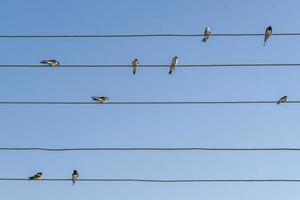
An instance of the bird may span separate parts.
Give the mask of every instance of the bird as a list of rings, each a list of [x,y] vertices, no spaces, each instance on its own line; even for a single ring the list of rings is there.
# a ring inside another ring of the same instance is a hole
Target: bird
[[[76,171],[78,170],[73,170],[72,177],[72,185],[74,185],[79,176],[78,172]]]
[[[265,35],[264,42],[265,44],[271,35],[272,33],[272,26],[268,26],[265,31]]]
[[[102,103],[107,103],[109,101],[109,97],[103,96],[93,96],[91,97],[93,101],[96,101]]]
[[[178,61],[178,57],[176,56],[172,59],[169,71],[169,74],[173,74],[172,73],[175,69],[176,65],[177,67]]]
[[[211,31],[209,27],[206,27],[204,33],[204,37],[202,41],[202,42],[206,42],[209,38],[211,35]]]
[[[282,103],[286,103],[287,102],[287,98],[289,97],[286,96],[281,97],[277,102],[277,106],[278,105]]]
[[[28,177],[29,180],[38,180],[43,178],[43,173],[41,172],[36,173],[34,176],[32,176]]]
[[[139,65],[140,64],[138,59],[134,59],[132,63],[133,70],[133,74],[137,74],[136,73],[137,68]]]
[[[60,65],[60,62],[54,59],[49,59],[51,60],[43,60],[39,63],[43,64],[47,64],[47,65],[52,67],[56,67]]]

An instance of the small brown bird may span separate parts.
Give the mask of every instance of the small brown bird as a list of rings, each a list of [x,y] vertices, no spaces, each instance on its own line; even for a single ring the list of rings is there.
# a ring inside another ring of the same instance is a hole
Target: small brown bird
[[[289,97],[286,96],[281,97],[277,102],[277,106],[278,105],[282,103],[286,103],[287,102],[287,98]]]
[[[266,43],[269,38],[272,34],[272,27],[270,26],[266,28],[265,33],[264,43]]]
[[[79,177],[79,175],[77,171],[78,170],[73,170],[72,177],[72,185],[74,185],[76,181]]]
[[[32,176],[28,177],[29,180],[38,180],[43,178],[43,173],[41,172],[36,173],[34,176]]]
[[[172,59],[169,71],[169,74],[173,74],[172,73],[175,69],[178,63],[178,57],[177,56]]]
[[[138,59],[134,59],[132,63],[133,70],[133,74],[137,74],[136,73],[137,68],[139,65],[140,64]]]
[[[43,60],[39,63],[43,64],[47,64],[49,66],[54,67],[58,67],[60,64],[60,62],[56,60],[52,59],[50,60]]]

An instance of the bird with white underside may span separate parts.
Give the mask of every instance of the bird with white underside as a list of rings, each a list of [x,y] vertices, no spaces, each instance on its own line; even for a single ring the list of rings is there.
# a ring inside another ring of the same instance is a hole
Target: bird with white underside
[[[39,63],[44,64],[45,64],[51,67],[58,67],[60,64],[60,62],[54,59],[49,59],[51,60],[43,60]]]
[[[79,174],[77,170],[73,170],[72,177],[72,185],[74,185],[79,177]]]
[[[136,74],[136,71],[139,65],[140,64],[138,59],[134,59],[132,63],[133,73],[134,74]]]

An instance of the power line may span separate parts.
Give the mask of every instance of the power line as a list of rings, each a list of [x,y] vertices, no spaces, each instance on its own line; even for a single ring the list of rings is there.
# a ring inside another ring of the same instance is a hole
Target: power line
[[[123,64],[73,64],[61,65],[58,67],[50,67],[46,65],[34,64],[0,64],[0,68],[131,68],[132,66],[133,65]],[[300,67],[300,63],[255,63],[251,64],[249,63],[246,63],[242,64],[188,64],[178,65],[175,67],[180,68],[208,68],[237,67]],[[171,66],[168,64],[155,64],[151,65],[139,65],[139,68],[165,68]]]
[[[81,182],[133,182],[164,183],[188,183],[215,182],[300,182],[300,179],[79,179],[76,181]],[[35,181],[52,182],[60,182],[71,181],[71,179],[60,179],[56,178],[54,179],[50,179],[30,180],[31,181]],[[0,181],[29,181],[29,180],[30,179],[20,178],[0,178]]]
[[[205,35],[203,34],[174,34],[168,33],[166,34],[81,34],[83,35],[77,34],[73,34],[51,35],[0,35],[0,38],[5,38],[9,39],[18,38],[28,39],[41,38],[136,38],[157,37],[202,37]],[[266,34],[262,33],[216,33],[211,35],[211,37],[248,37],[263,36]],[[273,33],[272,36],[300,36],[300,33],[294,32],[296,33]]]
[[[278,102],[276,101],[134,101],[136,102],[130,101],[125,101],[102,103],[96,102],[76,101],[0,101],[0,105],[19,105],[71,105],[100,105],[104,106],[105,104],[112,105],[202,105],[207,105],[212,104],[210,105],[225,104],[275,104]],[[286,104],[300,104],[300,100],[296,100],[298,101],[290,101],[283,103]]]
[[[176,147],[172,148],[168,147],[164,148],[152,147],[132,147],[124,148],[118,147],[94,148],[88,147],[90,148],[53,148],[33,147],[0,147],[0,151],[39,151],[58,152],[79,151],[300,151],[300,148],[247,148],[215,148],[193,147]]]

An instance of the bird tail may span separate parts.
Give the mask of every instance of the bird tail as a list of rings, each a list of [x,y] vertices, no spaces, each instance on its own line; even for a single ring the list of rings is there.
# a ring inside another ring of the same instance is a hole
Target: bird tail
[[[278,106],[281,102],[280,99],[277,103]]]
[[[33,180],[35,178],[33,177],[28,177],[29,180]]]
[[[265,35],[264,42],[265,45],[269,37],[268,35]]]
[[[170,76],[172,73],[172,69],[170,69],[169,72]]]
[[[136,69],[133,69],[133,73],[135,76],[136,72]]]
[[[202,41],[202,42],[206,43],[205,42],[208,40],[204,37]]]
[[[43,60],[39,63],[43,64],[47,64],[47,61],[45,60]]]
[[[75,183],[75,181],[72,181],[72,187]]]

